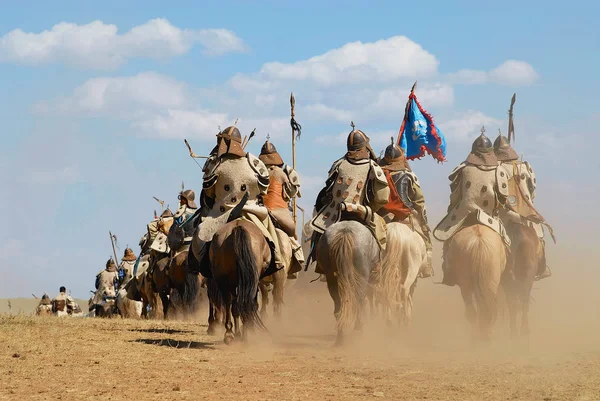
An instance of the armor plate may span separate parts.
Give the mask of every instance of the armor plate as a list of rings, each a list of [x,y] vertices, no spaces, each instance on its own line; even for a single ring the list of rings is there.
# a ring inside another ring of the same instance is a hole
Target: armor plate
[[[477,215],[479,222],[495,230],[509,244],[504,228],[498,218],[499,210],[498,206],[502,201],[498,196],[504,196],[502,192],[507,193],[508,189],[506,173],[503,169],[499,169],[495,166],[478,166],[469,164],[461,166],[450,175],[454,188],[451,194],[451,204],[447,214],[436,227],[434,231],[434,237],[441,241],[446,241],[463,226],[468,216],[473,212],[480,210],[484,212]],[[502,188],[501,192],[498,187]]]
[[[332,224],[339,220],[340,204],[344,202],[351,204],[363,205],[365,201],[366,187],[368,183],[369,173],[371,169],[371,164],[367,158],[358,162],[352,163],[345,159],[340,159],[334,163],[329,173],[330,176],[336,174],[337,177],[333,183],[331,188],[328,192],[332,199],[325,205],[324,205],[311,222],[312,227],[319,232],[323,232]]]
[[[248,157],[225,158],[215,169],[214,174],[217,178],[211,185],[211,196],[215,201],[213,206],[200,225],[196,235],[204,242],[209,242],[217,230],[226,223],[231,211],[240,201],[247,192],[249,196],[243,211],[258,214],[264,218],[268,213],[266,208],[257,204],[257,197],[266,194],[269,178],[266,166],[257,158],[248,153]]]

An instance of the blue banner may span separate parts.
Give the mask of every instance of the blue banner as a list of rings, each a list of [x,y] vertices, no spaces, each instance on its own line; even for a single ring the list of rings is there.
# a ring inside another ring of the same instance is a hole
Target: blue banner
[[[405,150],[407,159],[410,160],[421,158],[427,153],[434,157],[439,162],[445,161],[446,151],[446,141],[444,135],[435,124],[432,117],[422,108],[414,94],[409,95],[409,102],[408,109],[401,127],[399,145]]]

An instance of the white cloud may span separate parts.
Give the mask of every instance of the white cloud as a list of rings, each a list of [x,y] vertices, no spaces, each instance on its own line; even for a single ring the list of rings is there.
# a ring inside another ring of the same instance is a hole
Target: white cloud
[[[129,77],[104,77],[94,78],[75,88],[70,96],[59,98],[49,103],[42,103],[36,106],[37,112],[75,114],[98,113],[123,114],[128,115],[142,110],[180,107],[190,100],[186,92],[186,84],[163,75],[152,72],[145,72]]]
[[[9,62],[28,65],[59,63],[94,69],[109,70],[116,69],[132,58],[144,58],[159,59],[179,56],[186,53],[197,43],[204,45],[204,53],[210,55],[218,55],[230,52],[242,52],[246,50],[244,42],[232,32],[224,29],[207,29],[197,30],[181,29],[171,24],[167,19],[153,19],[122,34],[118,34],[118,26],[111,24],[106,24],[98,20],[84,25],[62,22],[55,25],[49,30],[45,30],[39,33],[29,33],[17,28],[0,37],[0,62]]]
[[[539,77],[539,76],[533,67],[526,62],[514,60],[508,60],[501,65],[490,71],[489,75],[491,80],[502,84],[518,86],[519,85],[529,85],[535,82]]]
[[[486,115],[479,111],[471,110],[456,118],[444,121],[438,122],[437,123],[444,134],[448,142],[457,141],[472,141],[480,132],[483,125],[486,129],[486,135],[491,138],[495,138],[497,130],[503,121]]]
[[[218,113],[213,113],[203,110],[167,110],[166,114],[159,114],[147,119],[138,120],[133,122],[132,125],[139,128],[150,136],[171,139],[193,138],[202,139],[206,139],[213,138],[219,132],[218,127],[225,128],[227,125],[228,118],[226,114]]]
[[[306,60],[290,63],[271,62],[264,64],[260,71],[254,79],[259,82],[253,82],[252,78],[240,76],[235,78],[234,85],[238,87],[264,87],[269,85],[263,82],[280,81],[301,81],[310,82],[323,86],[349,83],[353,84],[369,82],[385,82],[397,79],[434,76],[437,74],[438,60],[418,44],[404,36],[396,36],[390,38],[371,43],[353,42]]]
[[[309,114],[312,119],[319,120],[333,120],[343,122],[348,122],[352,119],[352,114],[348,111],[328,106],[324,104],[319,103],[317,104],[312,104],[306,107],[304,111]]]
[[[539,75],[529,63],[523,61],[513,60],[508,60],[499,66],[489,71],[484,71],[468,69],[462,69],[455,73],[449,74],[450,82],[471,85],[477,84],[496,83],[506,85],[515,86],[530,85],[534,83],[539,79]]]

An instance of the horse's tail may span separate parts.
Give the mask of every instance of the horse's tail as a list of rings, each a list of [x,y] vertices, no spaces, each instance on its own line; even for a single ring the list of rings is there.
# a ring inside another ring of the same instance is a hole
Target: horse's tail
[[[232,231],[233,240],[238,282],[237,283],[237,293],[236,304],[244,325],[251,327],[255,326],[262,330],[267,330],[258,313],[258,306],[257,297],[259,278],[259,273],[257,263],[250,246],[251,238],[242,227],[237,226]]]
[[[403,279],[407,277],[409,265],[404,248],[404,242],[402,238],[401,227],[397,224],[389,224],[388,228],[385,254],[382,260],[381,267],[381,279],[378,286],[385,302],[390,309],[401,304],[402,300],[401,288]]]
[[[331,258],[334,262],[337,273],[338,287],[341,304],[340,310],[337,319],[338,330],[344,330],[355,325],[359,313],[361,300],[359,296],[366,284],[366,279],[359,274],[354,263],[354,242],[352,229],[344,228],[339,231],[333,236],[330,246],[330,252]]]
[[[504,247],[500,238],[497,233],[493,232],[487,228],[478,227],[474,235],[469,238],[464,249],[467,256],[467,264],[474,277],[474,291],[480,318],[487,322],[490,326],[495,323],[498,313],[498,291],[503,267],[498,264],[499,257],[498,251],[504,252]],[[494,243],[496,239],[499,243],[500,249]]]
[[[185,273],[183,291],[184,292],[180,293],[182,302],[185,307],[188,308],[189,312],[194,313],[198,306],[199,285],[198,274],[187,271]]]
[[[222,295],[217,283],[215,279],[211,278],[207,278],[207,296],[210,302],[214,308],[220,311],[224,308],[224,303]]]

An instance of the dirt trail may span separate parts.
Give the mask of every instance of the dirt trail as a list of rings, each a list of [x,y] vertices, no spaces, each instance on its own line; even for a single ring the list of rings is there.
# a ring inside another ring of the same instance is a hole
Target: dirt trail
[[[376,319],[371,320],[363,332],[342,348],[333,348],[334,324],[332,308],[324,283],[315,282],[305,287],[301,281],[287,293],[287,304],[281,321],[267,320],[270,333],[253,335],[248,346],[238,344],[228,347],[222,344],[222,335],[207,337],[204,315],[199,322],[180,322],[39,318],[24,316],[0,316],[0,399],[21,400],[132,400],[198,399],[213,400],[360,400],[373,398],[405,400],[600,400],[600,343],[597,339],[600,296],[595,289],[596,275],[590,273],[587,280],[571,273],[556,272],[552,278],[536,284],[532,314],[532,334],[530,345],[510,343],[505,322],[499,321],[496,326],[493,346],[472,349],[458,290],[423,282],[417,287],[413,327],[405,333],[392,332]]]

